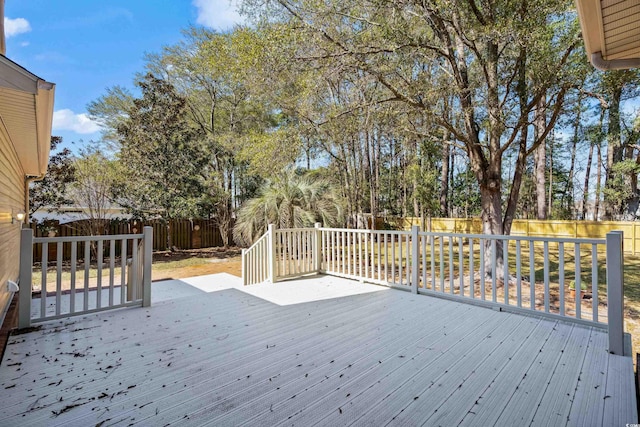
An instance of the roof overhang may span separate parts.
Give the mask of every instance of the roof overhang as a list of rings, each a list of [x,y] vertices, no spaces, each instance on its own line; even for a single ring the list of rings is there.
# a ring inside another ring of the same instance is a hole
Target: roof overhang
[[[40,176],[46,173],[49,157],[54,101],[55,84],[43,80],[4,56],[0,54],[0,126],[4,126],[25,174],[29,176]]]
[[[575,0],[583,36],[588,57],[594,67],[605,70],[612,69],[627,69],[640,67],[640,2],[636,0]]]

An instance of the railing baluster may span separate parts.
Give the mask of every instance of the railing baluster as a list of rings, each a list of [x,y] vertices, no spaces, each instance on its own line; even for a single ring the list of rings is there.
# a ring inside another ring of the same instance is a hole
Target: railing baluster
[[[364,246],[364,254],[365,252],[364,259],[364,277],[368,279],[368,278],[372,277],[369,274],[370,268],[369,270],[370,258],[369,252],[370,246],[370,240],[371,236],[370,232],[366,232],[368,233],[363,234]]]
[[[126,268],[127,252],[128,240],[123,238],[121,241],[121,271],[120,294],[120,304],[124,304],[126,300],[125,292],[126,280]]]
[[[365,250],[363,240],[363,234],[361,233],[357,233],[358,260],[358,275],[360,278],[364,278],[365,276],[364,272],[365,268],[364,263],[364,258],[363,258]]]
[[[445,291],[445,276],[446,272],[444,264],[444,237],[440,235],[439,242],[439,251],[440,271],[439,269],[440,277],[440,292],[444,293]]]
[[[47,289],[47,281],[48,259],[48,243],[44,242],[42,245],[41,268],[42,269],[41,280],[41,310],[40,317],[46,317],[46,311]]]
[[[101,308],[102,304],[102,279],[103,249],[103,240],[98,240],[97,249],[97,297],[96,308]]]
[[[535,273],[536,275],[535,264],[535,245],[532,239],[529,243],[529,258],[530,280],[529,278],[530,286],[530,309],[536,311],[535,304],[535,286],[536,280]]]
[[[310,231],[306,229],[305,234],[305,245],[304,247],[306,264],[305,262],[306,273],[312,272],[314,271],[313,264],[313,260],[312,256],[313,250],[312,235]]]
[[[286,274],[291,275],[295,274],[296,269],[295,260],[296,257],[295,252],[295,244],[296,246],[295,234],[291,231],[287,231],[288,240],[287,255],[287,270]]]
[[[522,288],[521,290],[522,282],[521,259],[521,240],[517,239],[516,242],[516,282],[517,304],[518,307],[522,307]]]
[[[351,231],[347,231],[346,236],[346,254],[347,270],[347,274],[351,277],[352,271],[352,233]]]
[[[453,248],[453,236],[450,236],[448,240],[449,255],[448,259],[449,267],[449,290],[450,294],[454,295],[454,282],[455,284],[454,275],[454,268],[453,261],[454,257]]]
[[[420,237],[421,241],[421,250],[422,272],[422,285],[423,289],[427,289],[427,253],[426,246],[427,240],[426,236],[422,236]]]
[[[83,310],[89,310],[89,287],[90,265],[91,260],[90,251],[90,241],[86,240],[84,243],[84,281],[83,304]]]
[[[334,253],[333,257],[333,269],[331,269],[335,272],[339,272],[340,270],[339,255],[339,247],[340,243],[339,234],[338,232],[334,232],[332,236],[333,252]]]
[[[411,261],[412,253],[411,248],[412,243],[409,235],[405,236],[406,240],[405,253],[406,253],[405,274],[406,282],[407,286],[411,285]],[[414,261],[417,262],[417,260]]]
[[[142,297],[142,283],[138,280],[141,275],[139,268],[139,239],[134,237],[133,242],[133,248],[134,248],[132,256],[134,268],[133,270],[134,276],[133,274],[134,279],[133,280],[135,284],[134,300],[140,300]]]
[[[564,243],[560,242],[558,245],[558,271],[559,279],[558,283],[559,291],[559,304],[560,302],[559,310],[559,314],[564,317],[565,313],[565,276],[564,249]]]
[[[260,243],[256,248],[255,252],[252,257],[253,273],[253,279],[254,283],[260,283],[266,278],[265,269],[268,269],[267,263],[261,263],[260,260],[264,260],[264,244]]]
[[[110,240],[110,253],[109,257],[110,261],[109,288],[109,306],[113,306],[114,302],[114,293],[115,271],[115,240]]]
[[[437,290],[436,281],[435,258],[435,236],[431,235],[433,236],[430,236],[430,250],[431,272],[431,284],[432,284],[431,288],[434,292],[435,291]]]
[[[308,231],[301,232],[302,238],[302,257],[303,262],[302,263],[303,267],[301,273],[305,273],[311,271],[310,264],[310,259],[309,255],[310,251],[309,244],[309,235]]]
[[[485,244],[486,244],[484,239],[479,239],[480,257],[480,296],[483,301],[486,297],[485,294],[485,280],[486,276],[485,275]]]
[[[76,280],[77,246],[77,242],[73,241],[71,244],[70,277],[70,313],[75,313]]]
[[[462,237],[459,237],[459,285],[460,289],[459,291],[461,296],[464,296],[464,266],[463,259],[464,255],[463,250],[463,241]]]
[[[576,243],[575,246],[575,301],[575,308],[576,318],[581,319],[581,302],[582,298],[581,291],[581,260],[580,243]]]
[[[321,270],[327,270],[328,268],[328,258],[329,256],[327,244],[327,236],[325,232],[326,231],[321,231],[322,256],[322,263],[320,267]]]
[[[363,237],[362,233],[358,233],[358,237],[357,241],[358,247],[358,266],[359,276],[363,278],[363,260],[362,256],[363,252],[363,246],[362,237]]]
[[[348,231],[344,231],[342,238],[342,256],[343,274],[348,275],[350,270],[349,255],[349,236]]]
[[[388,234],[387,233],[383,233],[384,237],[384,248],[385,252],[384,261],[385,259],[384,268],[384,280],[385,282],[389,282],[388,269],[388,251],[389,249],[387,243],[387,238]]]
[[[550,312],[549,311],[550,299],[549,271],[549,242],[545,240],[543,244],[544,252],[544,308],[546,313]]]
[[[335,231],[329,231],[327,237],[327,251],[329,259],[327,268],[332,272],[336,272],[335,265],[335,252],[336,248],[335,239]]]
[[[401,285],[403,284],[403,237],[400,233],[400,235],[398,235],[398,245],[399,249],[398,266],[399,273],[398,276],[398,284]]]
[[[62,283],[62,270],[63,248],[63,242],[59,241],[56,246],[56,284],[55,311],[56,315],[61,315],[61,305]]]
[[[497,294],[496,296],[497,288],[496,282],[497,280],[496,276],[497,272],[497,247],[495,238],[491,238],[491,268],[492,296],[492,300],[494,303],[497,302]]]
[[[502,240],[503,252],[503,283],[504,301],[505,305],[509,305],[509,282],[508,259],[508,252],[509,240],[506,239]]]
[[[598,322],[598,311],[599,307],[598,298],[598,272],[597,249],[597,245],[592,243],[592,301],[592,319],[594,322]]]
[[[306,272],[305,259],[305,233],[302,231],[296,231],[295,234],[297,238],[297,244],[298,252],[296,257],[298,269],[297,270],[297,275],[302,274]]]
[[[474,253],[473,238],[469,238],[469,274],[470,294],[471,298],[475,298],[475,289],[474,266]]]
[[[396,235],[392,234],[390,236],[391,240],[391,244],[392,256],[391,254],[392,261],[392,265],[391,263],[392,268],[391,277],[392,275],[391,282],[391,283],[395,284],[396,283],[395,276],[395,267],[396,263],[395,248],[395,236]]]
[[[381,255],[382,251],[381,238],[381,233],[376,233],[376,240],[377,256],[377,260],[378,280],[381,281],[382,279],[382,270]]]

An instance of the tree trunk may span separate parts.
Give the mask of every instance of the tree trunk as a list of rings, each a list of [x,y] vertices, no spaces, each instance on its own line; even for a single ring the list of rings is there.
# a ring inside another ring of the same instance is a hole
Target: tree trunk
[[[440,211],[443,216],[448,216],[448,203],[449,181],[449,173],[450,145],[445,142],[447,138],[445,133],[442,150],[442,160],[441,181],[441,185],[439,201],[440,203]]]
[[[550,144],[549,149],[549,177],[548,192],[547,213],[547,217],[544,219],[548,219],[552,214],[553,202],[553,169],[554,165],[553,160],[553,146],[554,145]]]
[[[586,220],[588,209],[589,185],[591,169],[592,161],[593,157],[594,145],[595,144],[591,143],[589,149],[588,157],[586,167],[584,183],[583,199],[582,203],[581,216],[580,220]]]
[[[454,181],[455,159],[456,161],[455,155],[455,151],[451,149],[449,158],[450,162],[448,169],[449,173],[448,182],[449,194],[448,198],[450,201],[454,199]],[[448,210],[447,217],[451,217],[459,213],[453,211],[454,206],[450,203],[448,203]]]
[[[167,243],[167,250],[173,251],[173,240],[171,223],[171,219],[165,219],[164,221],[166,226],[167,234],[167,240],[166,245]]]
[[[545,181],[546,171],[546,143],[542,142],[534,152],[534,179],[536,195],[537,219],[542,220],[547,219],[546,179]],[[546,125],[546,114],[544,97],[543,96],[536,107],[534,125],[535,123],[535,136],[536,140],[544,133]]]
[[[576,117],[574,125],[574,131],[572,139],[571,152],[570,169],[569,167],[567,189],[563,194],[561,201],[561,206],[565,206],[565,202],[568,209],[571,213],[571,218],[575,220],[575,213],[576,209],[574,199],[574,189],[575,169],[577,150],[577,145],[579,137],[581,110],[581,97],[578,101]]]
[[[528,126],[523,126],[520,131],[518,143],[518,155],[516,160],[514,174],[511,184],[509,197],[507,201],[505,214],[503,222],[503,230],[504,234],[510,234],[511,228],[515,215],[520,194],[522,180],[526,167],[526,159],[528,132]],[[525,67],[520,67],[518,74],[518,80],[516,89],[518,94],[520,109],[522,111],[526,111],[528,102],[527,89],[527,79]],[[519,60],[520,63],[526,63],[527,50],[523,46],[520,51]],[[522,13],[527,12],[524,9]]]
[[[596,151],[597,149],[596,158],[597,165],[596,172],[596,186],[594,206],[594,220],[599,221],[599,213],[601,190],[602,166],[602,155],[600,145],[596,143]]]
[[[605,198],[604,202],[605,210],[605,219],[611,220],[617,215],[621,213],[619,209],[622,205],[619,200],[615,197],[615,176],[613,168],[615,164],[622,160],[622,151],[620,129],[620,106],[622,91],[622,87],[615,87],[612,93],[609,112],[607,157],[607,167],[605,181],[605,188],[611,191],[605,192]]]

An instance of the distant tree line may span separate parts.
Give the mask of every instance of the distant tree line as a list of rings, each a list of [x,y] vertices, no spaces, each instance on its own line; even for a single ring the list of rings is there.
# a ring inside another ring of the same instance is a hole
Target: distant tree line
[[[307,226],[318,220],[335,225],[356,225],[357,216],[481,216],[485,234],[509,234],[513,218],[581,219],[590,213],[602,219],[636,219],[639,212],[640,126],[637,107],[639,74],[637,70],[601,73],[587,63],[573,2],[566,0],[469,2],[452,0],[367,2],[348,0],[336,3],[311,0],[267,2],[246,0],[242,7],[251,13],[252,25],[221,33],[198,27],[186,28],[180,41],[146,57],[145,69],[134,77],[135,89],[112,87],[87,107],[91,117],[103,126],[99,149],[84,151],[74,163],[98,156],[113,177],[107,197],[138,217],[178,218],[198,217],[214,219],[226,237],[234,217],[239,217],[237,234],[249,242],[270,222]],[[299,184],[309,187],[315,180],[323,191],[322,203],[312,203],[304,190],[292,191]],[[65,189],[61,198],[46,203],[60,203],[71,194]],[[55,182],[76,188],[65,178]],[[54,185],[45,179],[40,188]],[[57,173],[55,157],[50,172]]]

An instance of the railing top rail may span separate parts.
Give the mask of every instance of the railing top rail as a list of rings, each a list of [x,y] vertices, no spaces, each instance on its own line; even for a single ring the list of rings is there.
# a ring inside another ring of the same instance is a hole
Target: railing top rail
[[[33,242],[36,243],[81,242],[88,241],[101,241],[115,240],[142,239],[144,236],[144,234],[121,234],[119,235],[106,235],[84,236],[76,236],[54,237],[34,237]]]
[[[563,243],[597,244],[606,244],[606,239],[581,238],[532,236],[504,235],[495,235],[473,234],[458,233],[436,232],[420,232],[419,236],[448,237],[454,237],[480,239],[509,240],[531,241],[536,242],[541,241]]]
[[[410,235],[411,233],[410,231],[400,230],[382,230],[360,229],[333,228],[320,228],[321,231],[338,232],[350,232],[366,234],[372,233],[379,234],[406,235]]]
[[[264,240],[267,239],[268,233],[265,233],[255,242],[246,250],[246,252],[250,251]]]
[[[292,232],[311,231],[316,229],[312,227],[304,227],[302,228],[291,228],[275,229],[273,230],[277,233],[282,232]]]

